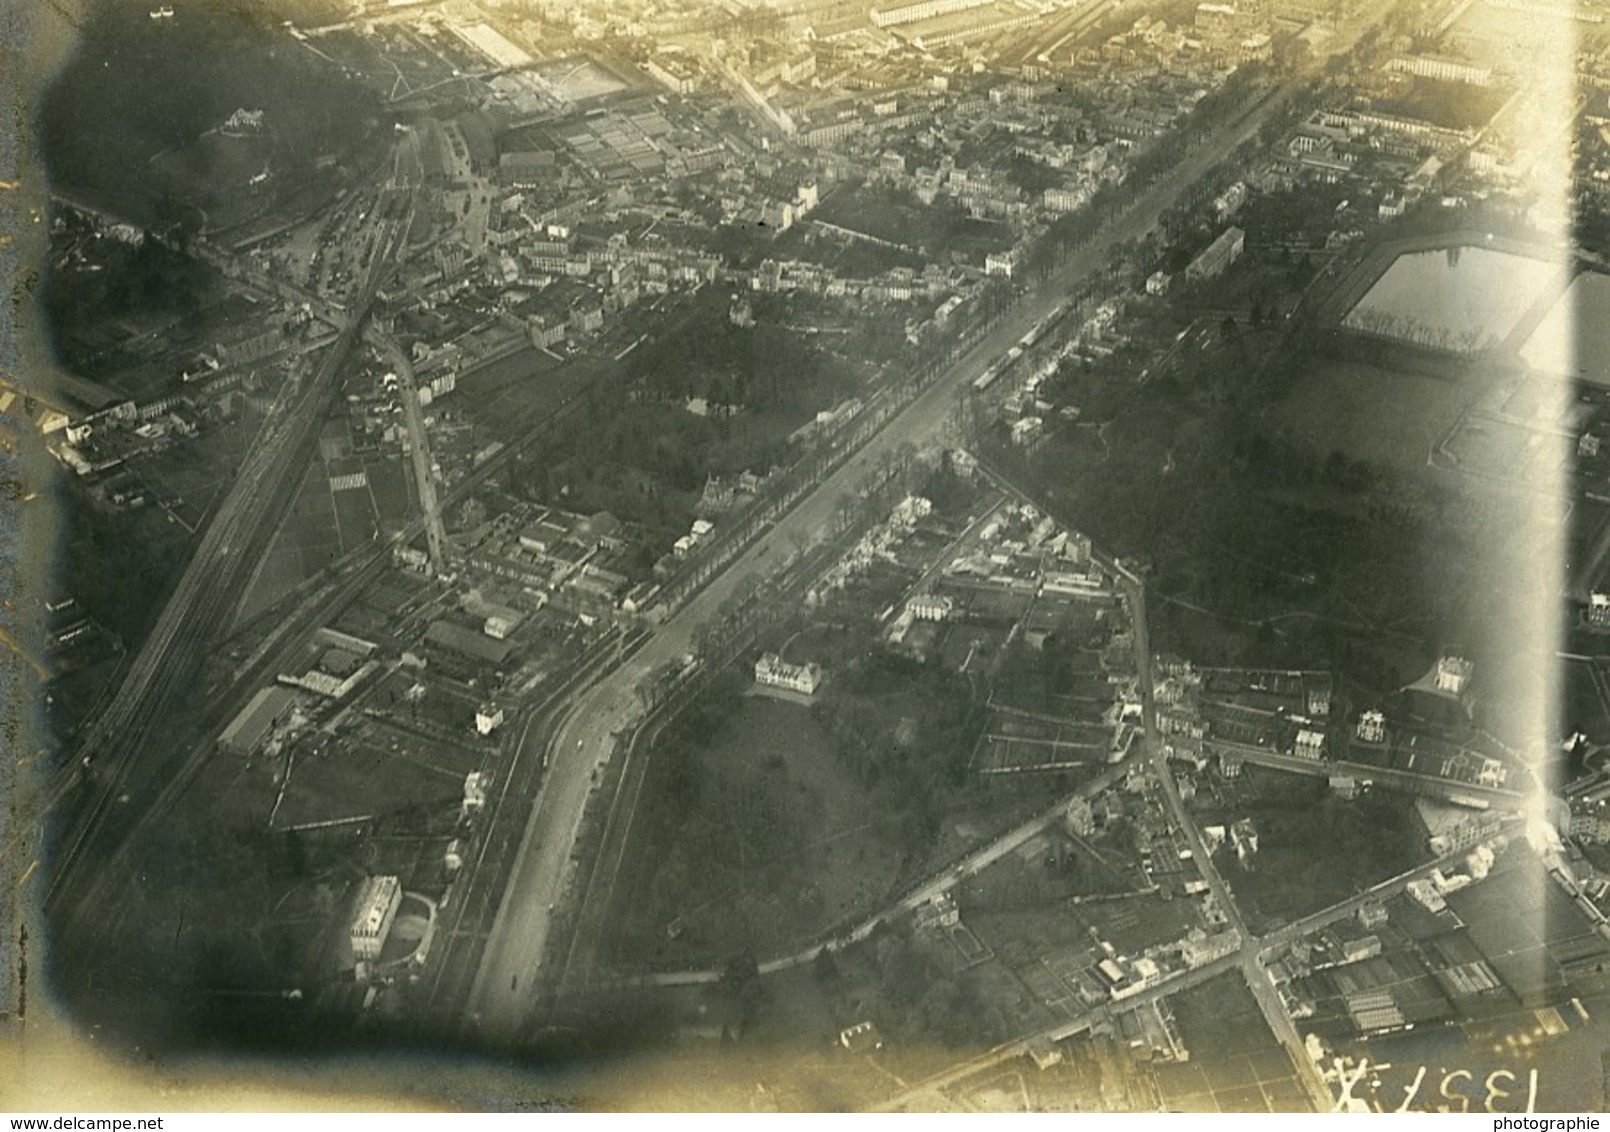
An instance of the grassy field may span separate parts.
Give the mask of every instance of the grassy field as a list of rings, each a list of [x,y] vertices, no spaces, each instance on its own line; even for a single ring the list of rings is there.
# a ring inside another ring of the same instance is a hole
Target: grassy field
[[[1392,370],[1353,360],[1323,359],[1302,368],[1281,402],[1270,410],[1270,421],[1279,434],[1324,455],[1335,450],[1355,459],[1395,468],[1409,474],[1422,474],[1434,445],[1447,434],[1477,392],[1476,387],[1414,372]]]
[[[601,363],[580,359],[563,362],[535,348],[525,348],[495,362],[467,369],[459,378],[455,394],[470,417],[505,442],[515,439],[526,426],[557,408],[564,398],[600,375],[596,371]]]
[[[874,906],[886,896],[900,859],[890,837],[898,828],[897,816],[877,810],[840,765],[831,744],[806,707],[761,697],[743,697],[723,720],[719,731],[700,747],[656,757],[688,761],[672,771],[679,781],[665,784],[677,809],[661,835],[638,842],[653,845],[656,859],[640,863],[644,873],[639,899],[626,902],[614,947],[618,960],[670,966],[711,961],[747,950],[763,956],[785,951],[854,912]]]
[[[971,219],[960,206],[924,206],[909,194],[868,185],[842,188],[825,198],[813,218],[926,253],[928,259],[943,258],[954,251],[980,266],[986,254],[1011,247],[1011,229],[1006,225]]]
[[[318,753],[300,751],[292,764],[289,781],[274,822],[276,828],[287,829],[309,824],[385,815],[412,806],[436,807],[450,804],[462,797],[463,774],[479,765],[480,759],[441,743],[402,744],[394,749],[385,742],[384,733],[362,732],[337,738]]]
[[[321,463],[313,463],[305,477],[290,511],[276,535],[242,603],[240,621],[244,623],[272,605],[299,583],[335,561],[343,550],[336,518],[335,502]]]

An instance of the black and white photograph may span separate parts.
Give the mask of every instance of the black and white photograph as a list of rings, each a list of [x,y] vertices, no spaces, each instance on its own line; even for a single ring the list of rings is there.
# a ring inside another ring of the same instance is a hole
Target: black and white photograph
[[[0,1110],[20,1116],[229,1112],[1135,1114],[1472,1113],[1600,1113],[1610,1100],[1610,0],[14,0],[0,14],[0,780]]]

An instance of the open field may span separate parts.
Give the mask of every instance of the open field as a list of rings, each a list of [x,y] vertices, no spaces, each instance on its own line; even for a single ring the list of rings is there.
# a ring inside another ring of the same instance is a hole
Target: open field
[[[887,893],[900,861],[894,842],[901,815],[877,811],[839,764],[829,737],[816,725],[809,708],[762,697],[743,697],[703,747],[656,754],[655,774],[668,776],[659,805],[674,810],[653,823],[666,831],[654,840],[656,859],[642,861],[636,900],[625,901],[614,949],[617,960],[662,965],[709,960],[744,951],[768,956],[805,941],[829,924],[876,905]]]
[[[1292,441],[1321,454],[1340,452],[1349,458],[1391,467],[1408,474],[1423,474],[1435,445],[1448,433],[1476,392],[1474,387],[1411,371],[1389,369],[1359,361],[1325,358],[1303,367],[1282,400],[1268,411],[1274,428]]]
[[[1538,858],[1522,845],[1511,846],[1487,880],[1448,898],[1449,904],[1471,927],[1470,937],[1524,1006],[1534,1007],[1562,1002],[1574,980],[1566,972],[1587,959],[1588,990],[1597,979],[1592,966],[1610,961],[1610,948],[1543,869]]]
[[[900,249],[926,253],[926,258],[942,259],[953,253],[961,255],[980,267],[986,254],[1011,247],[1011,229],[1003,224],[971,219],[961,207],[923,206],[911,195],[871,186],[847,186],[827,195],[811,220],[831,224],[897,245]]]
[[[340,534],[336,524],[335,502],[319,463],[310,467],[290,511],[270,546],[241,606],[241,620],[245,621],[266,609],[299,583],[337,560],[342,552]]]
[[[464,774],[478,766],[481,759],[442,744],[428,743],[388,745],[382,734],[363,730],[334,739],[317,751],[298,750],[293,757],[289,781],[274,818],[274,828],[281,829],[387,815],[408,806],[448,807],[462,797]]]
[[[556,96],[569,103],[577,103],[600,98],[627,90],[628,81],[613,71],[586,57],[573,57],[542,62],[533,68],[534,73],[542,78]],[[639,79],[642,84],[647,85],[647,79]]]

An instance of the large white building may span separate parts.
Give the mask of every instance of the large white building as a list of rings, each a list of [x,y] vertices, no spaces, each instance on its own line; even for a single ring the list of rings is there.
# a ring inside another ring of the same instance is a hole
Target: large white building
[[[1445,656],[1438,660],[1435,677],[1435,683],[1437,690],[1449,695],[1459,696],[1465,693],[1474,670],[1473,662],[1459,656]]]
[[[914,619],[926,621],[944,621],[950,616],[954,608],[954,600],[947,595],[926,593],[915,595],[908,600],[906,608]]]
[[[367,877],[359,887],[354,914],[349,929],[349,937],[355,959],[372,961],[379,956],[401,902],[402,894],[399,877],[392,875]]]
[[[643,67],[648,74],[676,93],[684,95],[691,93],[697,85],[697,73],[687,61],[675,56],[662,56],[649,59]]]
[[[1012,277],[1018,264],[1018,255],[1014,249],[1002,252],[992,252],[987,254],[985,258],[985,270],[987,275],[993,276]]]
[[[1388,67],[1390,71],[1443,81],[1460,82],[1484,87],[1492,85],[1493,73],[1491,68],[1455,59],[1439,56],[1417,55],[1393,58]]]
[[[1215,241],[1189,264],[1185,271],[1187,278],[1193,281],[1215,277],[1232,265],[1241,255],[1244,248],[1245,232],[1237,227],[1229,227]]]
[[[823,675],[820,666],[814,663],[798,665],[787,662],[774,653],[767,653],[756,662],[754,671],[756,683],[765,686],[778,687],[808,696],[813,695],[820,685]]]
[[[1590,624],[1599,627],[1610,626],[1610,594],[1602,592],[1595,592],[1590,595],[1588,610],[1588,620]]]
[[[918,2],[884,8],[874,8],[870,13],[873,24],[880,28],[889,27],[928,19],[984,5],[993,0],[916,0]]]

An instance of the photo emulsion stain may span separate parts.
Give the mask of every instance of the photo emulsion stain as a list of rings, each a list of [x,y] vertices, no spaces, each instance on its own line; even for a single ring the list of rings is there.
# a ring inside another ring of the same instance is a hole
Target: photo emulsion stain
[[[19,1109],[1281,1113],[1602,1110],[1610,993],[1610,349],[1603,312],[1610,242],[1609,21],[1591,2],[1018,0],[79,0],[1,16],[0,251],[12,290],[0,332],[0,695],[6,697],[1,1097]]]

